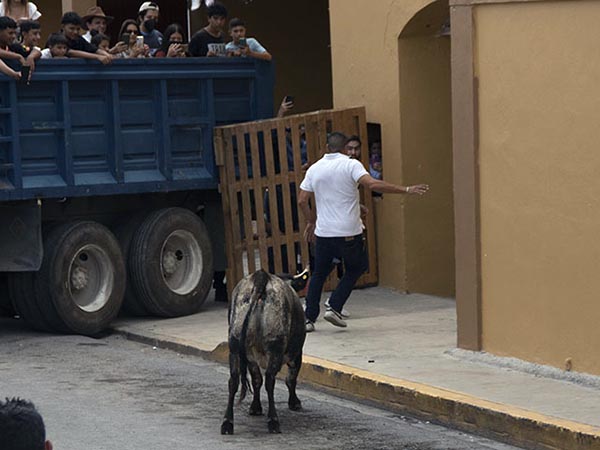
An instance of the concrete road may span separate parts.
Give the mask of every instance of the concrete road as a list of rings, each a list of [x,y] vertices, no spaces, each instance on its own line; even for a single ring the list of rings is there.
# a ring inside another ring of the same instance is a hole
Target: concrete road
[[[57,336],[33,333],[23,328],[16,321],[0,319],[0,398],[18,396],[34,401],[45,418],[49,438],[53,441],[57,450],[101,450],[274,449],[288,448],[305,449],[343,449],[480,450],[507,450],[516,448],[342,399],[302,386],[298,390],[305,410],[300,413],[287,410],[287,391],[283,382],[277,383],[276,400],[283,433],[279,435],[267,434],[266,417],[251,417],[247,415],[248,401],[236,408],[235,436],[220,436],[220,424],[226,403],[228,372],[226,367],[200,359],[127,341],[115,335],[98,340],[77,336]]]

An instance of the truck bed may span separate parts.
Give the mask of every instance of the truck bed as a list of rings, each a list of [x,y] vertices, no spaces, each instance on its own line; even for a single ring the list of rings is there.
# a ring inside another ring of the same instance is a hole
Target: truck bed
[[[213,189],[218,185],[212,142],[214,126],[272,117],[273,93],[273,68],[271,64],[239,58],[200,58],[178,59],[161,59],[119,60],[108,66],[81,60],[40,61],[30,84],[12,81],[3,76],[0,80],[0,201],[176,191],[194,189]]]

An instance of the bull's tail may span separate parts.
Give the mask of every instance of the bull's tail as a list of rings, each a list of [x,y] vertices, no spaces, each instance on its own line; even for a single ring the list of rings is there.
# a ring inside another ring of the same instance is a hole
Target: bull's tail
[[[240,372],[241,388],[239,402],[240,404],[245,398],[248,391],[252,392],[252,388],[248,378],[248,360],[245,352],[246,346],[246,338],[250,319],[259,299],[266,297],[266,288],[270,278],[269,274],[261,269],[253,274],[253,288],[249,308],[243,323],[240,341]]]

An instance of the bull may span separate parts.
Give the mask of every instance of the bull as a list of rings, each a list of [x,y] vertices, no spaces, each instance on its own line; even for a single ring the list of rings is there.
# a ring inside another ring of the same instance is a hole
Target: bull
[[[268,397],[268,429],[270,433],[281,433],[280,425],[274,402],[274,389],[276,376],[285,363],[288,367],[286,382],[289,392],[288,405],[290,410],[297,411],[303,407],[296,393],[297,378],[302,364],[302,351],[306,335],[304,313],[299,297],[288,282],[261,269],[241,280],[233,291],[229,314],[229,360],[230,370],[228,403],[221,429],[221,434],[233,434],[234,430],[233,410],[235,398],[241,379],[240,404],[249,390],[253,393],[253,399],[249,411],[249,415],[262,415],[260,395],[263,379],[261,368],[265,370],[265,385]],[[249,384],[247,372],[250,372],[252,387]]]

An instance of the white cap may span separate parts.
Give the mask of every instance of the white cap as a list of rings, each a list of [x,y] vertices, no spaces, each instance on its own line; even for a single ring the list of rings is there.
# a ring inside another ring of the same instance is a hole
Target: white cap
[[[159,8],[157,3],[153,2],[144,2],[140,7],[138,12],[140,12],[148,10],[152,10],[159,11]]]

